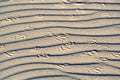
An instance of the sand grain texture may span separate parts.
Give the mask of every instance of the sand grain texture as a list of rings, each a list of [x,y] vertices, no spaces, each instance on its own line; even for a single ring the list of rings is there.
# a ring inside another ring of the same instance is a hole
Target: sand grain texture
[[[120,80],[120,0],[0,0],[0,80]]]

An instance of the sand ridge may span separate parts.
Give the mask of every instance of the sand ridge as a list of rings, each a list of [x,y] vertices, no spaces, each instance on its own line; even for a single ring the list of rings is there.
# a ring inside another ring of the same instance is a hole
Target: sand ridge
[[[0,0],[0,80],[119,80],[120,78],[120,21],[120,6],[119,8],[120,0]]]

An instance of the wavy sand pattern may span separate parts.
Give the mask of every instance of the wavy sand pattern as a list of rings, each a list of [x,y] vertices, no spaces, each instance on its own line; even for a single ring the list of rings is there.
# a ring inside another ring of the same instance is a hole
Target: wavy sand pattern
[[[120,0],[0,0],[0,74],[0,80],[120,80]]]

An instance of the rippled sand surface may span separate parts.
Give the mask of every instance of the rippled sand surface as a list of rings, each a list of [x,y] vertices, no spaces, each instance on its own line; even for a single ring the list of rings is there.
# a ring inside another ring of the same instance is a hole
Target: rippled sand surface
[[[0,0],[0,80],[120,80],[120,0]]]

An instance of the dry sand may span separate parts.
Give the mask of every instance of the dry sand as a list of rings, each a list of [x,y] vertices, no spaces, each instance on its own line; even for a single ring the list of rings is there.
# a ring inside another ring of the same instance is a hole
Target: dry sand
[[[120,80],[120,4],[120,0],[0,0],[0,80]]]

